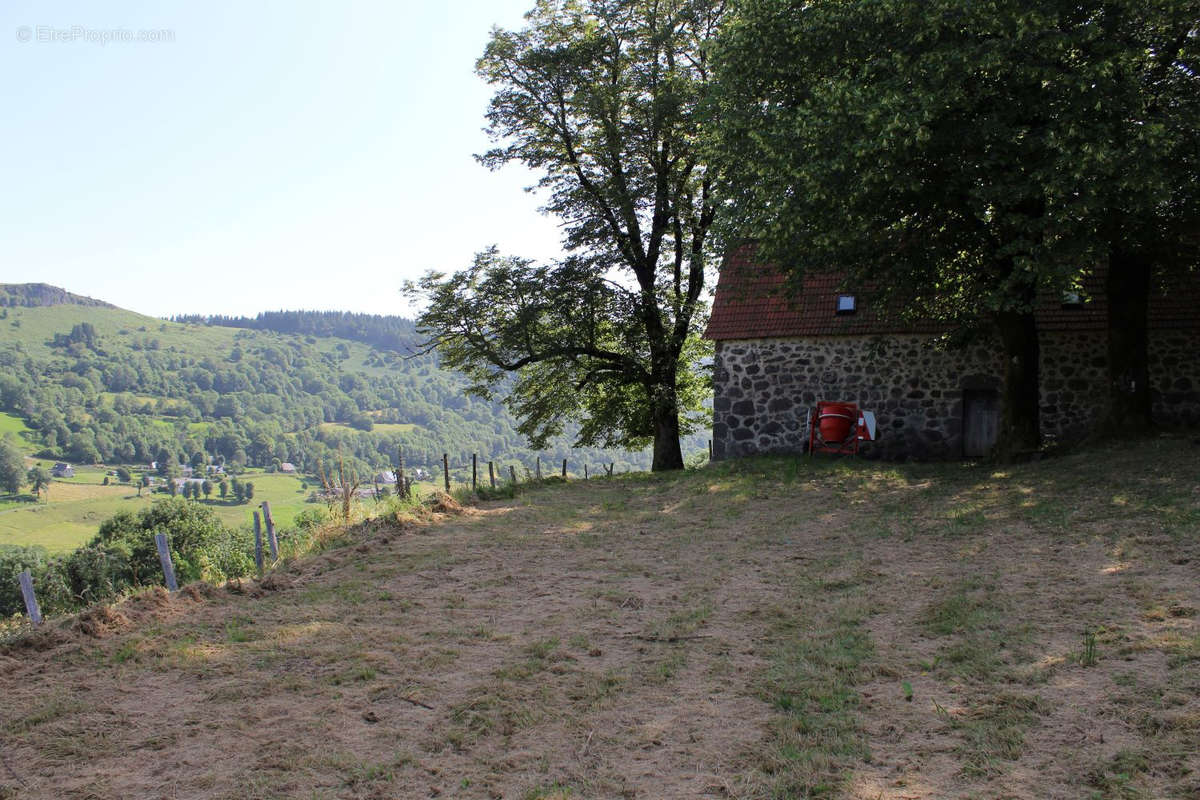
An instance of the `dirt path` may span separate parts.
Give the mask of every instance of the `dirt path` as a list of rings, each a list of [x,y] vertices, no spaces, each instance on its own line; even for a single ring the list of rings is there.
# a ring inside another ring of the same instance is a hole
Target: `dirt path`
[[[1062,469],[1087,473],[1088,463],[1039,465],[996,478],[989,470],[807,466],[767,461],[666,478],[601,481],[549,488],[428,525],[366,531],[361,545],[334,550],[275,576],[270,587],[132,600],[97,638],[70,630],[49,630],[0,655],[0,798],[377,798],[1012,797],[1185,797],[1200,786],[1198,597],[1195,472],[1183,454],[1165,488],[1150,481],[1114,512],[1111,485],[1132,466],[1117,464],[1064,490]],[[1093,634],[1093,659],[1080,658]]]
[[[736,782],[744,752],[761,739],[771,709],[753,695],[749,678],[763,668],[744,615],[775,592],[771,559],[753,525],[733,536],[699,536],[682,520],[677,493],[599,483],[559,491],[552,504],[489,508],[427,528],[378,532],[368,545],[331,552],[283,579],[289,587],[255,599],[218,593],[200,602],[175,597],[153,616],[100,642],[74,638],[44,654],[12,653],[5,665],[4,753],[25,783],[21,797],[498,797],[551,796],[560,787],[588,797],[717,797]]]

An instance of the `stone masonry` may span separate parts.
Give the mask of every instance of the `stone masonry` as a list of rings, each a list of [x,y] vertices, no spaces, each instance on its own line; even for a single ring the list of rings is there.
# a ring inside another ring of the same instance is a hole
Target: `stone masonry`
[[[1003,367],[998,343],[985,342],[958,349],[938,349],[933,335],[864,335],[720,340],[715,343],[713,449],[716,460],[760,453],[800,453],[807,446],[809,411],[818,400],[849,401],[877,414],[878,440],[866,450],[881,457],[956,458],[962,455],[963,392],[967,390],[1000,390]],[[1086,437],[1106,411],[1108,396],[1107,346],[1102,333],[1044,331],[1041,337],[1042,429],[1047,440],[1067,444]],[[1200,424],[1200,332],[1191,330],[1151,331],[1151,372],[1156,420],[1166,424]]]

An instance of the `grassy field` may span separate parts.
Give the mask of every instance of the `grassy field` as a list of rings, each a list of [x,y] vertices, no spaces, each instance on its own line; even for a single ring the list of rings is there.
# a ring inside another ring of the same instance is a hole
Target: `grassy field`
[[[32,437],[34,433],[21,418],[5,412],[0,412],[0,437],[12,434],[19,446],[25,453],[33,452],[37,449]]]
[[[415,430],[418,426],[411,423],[377,423],[373,424],[372,432],[383,434],[400,433],[407,433]],[[326,432],[340,430],[356,430],[347,423],[326,422],[319,425],[319,429]]]
[[[849,460],[769,459],[717,465],[686,473],[559,483],[465,511],[359,525],[344,533],[348,545],[278,568],[266,581],[175,596],[150,593],[82,618],[55,621],[0,652],[3,750],[0,797],[455,798],[1055,798],[1122,800],[1200,797],[1200,450],[1185,441],[1154,440],[1014,467],[978,465],[882,465]]]
[[[107,470],[101,468],[80,466],[73,478],[54,480],[43,502],[34,502],[29,498],[16,502],[0,502],[0,544],[41,545],[53,553],[66,552],[86,542],[95,535],[101,522],[122,510],[134,511],[147,506],[162,495],[143,492],[140,498],[134,485],[102,485]],[[255,484],[255,496],[252,502],[238,504],[234,500],[220,501],[215,490],[212,499],[199,501],[212,508],[225,523],[232,526],[250,525],[253,510],[264,500],[269,501],[276,524],[281,527],[291,526],[296,515],[310,505],[306,500],[311,489],[304,489],[298,476],[250,471],[241,478]]]
[[[21,342],[31,356],[42,358],[52,355],[54,350],[49,345],[55,334],[69,332],[76,323],[85,320],[93,324],[98,335],[114,342],[129,344],[134,341],[156,340],[162,349],[174,347],[183,352],[229,352],[237,336],[245,337],[248,346],[275,342],[281,337],[271,332],[169,322],[118,308],[86,307],[63,305],[52,307],[9,308],[9,319],[0,323],[0,342],[15,340]],[[340,346],[347,356],[342,363],[344,369],[382,375],[390,370],[385,367],[369,365],[373,350],[367,344],[323,336],[311,343],[323,352],[334,353]]]

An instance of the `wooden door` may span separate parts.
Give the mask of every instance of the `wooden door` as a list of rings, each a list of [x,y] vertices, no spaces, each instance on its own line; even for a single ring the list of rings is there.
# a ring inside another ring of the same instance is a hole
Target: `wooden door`
[[[968,458],[983,458],[989,456],[997,440],[1000,421],[1000,398],[998,392],[987,390],[965,390],[963,394],[963,439],[964,455]]]

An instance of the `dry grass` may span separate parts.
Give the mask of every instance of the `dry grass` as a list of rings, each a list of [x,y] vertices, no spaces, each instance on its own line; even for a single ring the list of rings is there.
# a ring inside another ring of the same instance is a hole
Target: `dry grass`
[[[472,509],[448,501],[421,520],[392,517],[321,534],[322,553],[288,563],[268,578],[215,592],[150,593],[23,637],[0,654],[0,797],[385,798],[397,797],[528,798],[948,798],[1156,798],[1200,795],[1200,589],[1200,473],[1196,450],[1184,443],[1154,440],[1135,450],[1102,450],[1012,469],[956,465],[887,467],[859,462],[760,460],[669,476],[620,478],[551,486]]]

